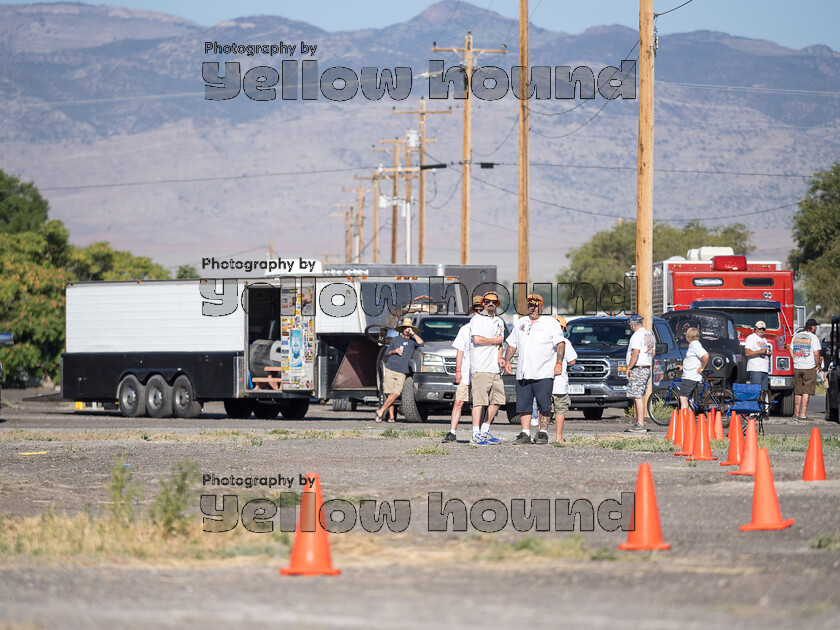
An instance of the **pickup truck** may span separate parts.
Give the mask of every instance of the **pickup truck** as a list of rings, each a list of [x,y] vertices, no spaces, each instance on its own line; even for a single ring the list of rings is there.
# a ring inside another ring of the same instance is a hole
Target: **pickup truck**
[[[592,316],[579,318],[569,321],[566,334],[578,355],[575,365],[569,367],[569,392],[571,400],[571,409],[581,410],[587,420],[601,419],[605,408],[628,408],[634,403],[626,394],[626,354],[631,334],[627,317]],[[653,331],[656,341],[652,386],[669,386],[676,369],[682,362],[683,354],[667,322],[659,317],[653,319]]]
[[[834,315],[831,321],[831,328],[828,345],[824,344],[824,355],[823,359],[825,370],[826,395],[825,402],[825,421],[840,422],[840,315]]]

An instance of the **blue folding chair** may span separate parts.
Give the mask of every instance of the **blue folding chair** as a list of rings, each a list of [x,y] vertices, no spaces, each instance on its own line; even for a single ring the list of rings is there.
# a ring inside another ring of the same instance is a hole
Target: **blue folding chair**
[[[741,415],[755,418],[758,426],[758,432],[764,435],[763,423],[764,419],[769,417],[769,398],[766,392],[763,391],[760,384],[745,384],[733,383],[732,388],[734,398],[734,402],[728,410],[735,411]]]

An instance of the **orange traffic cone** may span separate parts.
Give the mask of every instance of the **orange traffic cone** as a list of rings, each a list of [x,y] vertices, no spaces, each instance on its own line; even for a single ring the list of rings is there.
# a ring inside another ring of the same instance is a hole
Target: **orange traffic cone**
[[[674,454],[678,456],[690,456],[693,451],[693,445],[695,438],[695,423],[693,413],[691,410],[687,410],[688,412],[686,415],[684,425],[684,438],[683,445],[680,451]]]
[[[676,418],[674,435],[672,438],[675,445],[680,449],[683,447],[684,435],[685,409],[680,409]]]
[[[755,473],[757,447],[757,435],[754,418],[749,418],[740,461],[740,468],[736,471],[729,471],[729,475],[754,475]]]
[[[727,461],[719,463],[722,466],[728,466],[739,465],[741,460],[744,439],[742,433],[742,427],[740,418],[734,410],[731,414],[729,430],[729,448]]]
[[[778,530],[788,528],[794,523],[794,519],[782,519],[771,468],[767,449],[758,449],[756,465],[753,505],[752,519],[750,523],[740,526],[740,530],[744,531],[767,530]]]
[[[314,478],[312,491],[303,493],[298,523],[290,559],[290,565],[280,570],[281,575],[340,575],[340,570],[332,567],[327,532],[319,516],[323,502],[319,476],[315,473],[307,473],[307,478]]]
[[[693,447],[692,455],[686,458],[689,461],[711,461],[719,458],[712,456],[709,434],[706,425],[706,418],[704,414],[700,414],[698,422],[698,426]]]
[[[715,412],[714,425],[714,429],[712,439],[720,441],[725,439],[724,431],[722,421],[722,415],[720,410],[716,408]]]
[[[822,448],[820,431],[816,426],[812,430],[808,448],[806,455],[802,480],[806,481],[821,481],[826,480],[826,476]]]
[[[673,440],[674,438],[676,427],[676,423],[678,419],[678,410],[674,409],[672,412],[666,435],[666,440]]]
[[[649,463],[641,463],[639,470],[635,492],[634,502],[627,542],[617,546],[621,550],[668,550],[671,545],[663,542],[652,476]]]

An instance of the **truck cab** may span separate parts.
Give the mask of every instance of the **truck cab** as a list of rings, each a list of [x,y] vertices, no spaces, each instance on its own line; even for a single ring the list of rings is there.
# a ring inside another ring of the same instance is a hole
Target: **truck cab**
[[[826,391],[825,406],[825,420],[833,422],[840,422],[840,315],[835,315],[831,321],[831,328],[827,347],[824,343],[824,362]]]

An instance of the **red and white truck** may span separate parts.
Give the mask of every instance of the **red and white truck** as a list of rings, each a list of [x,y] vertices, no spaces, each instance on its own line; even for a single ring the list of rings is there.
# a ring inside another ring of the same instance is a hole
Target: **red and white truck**
[[[727,247],[703,247],[689,251],[685,258],[677,256],[653,264],[653,316],[660,316],[665,312],[692,308],[713,309],[731,314],[735,321],[739,339],[742,346],[756,321],[763,320],[767,327],[765,337],[771,342],[773,349],[769,382],[770,389],[780,414],[790,416],[794,412],[792,359],[789,346],[791,338],[804,323],[805,308],[794,305],[793,273],[781,261],[750,260]]]

